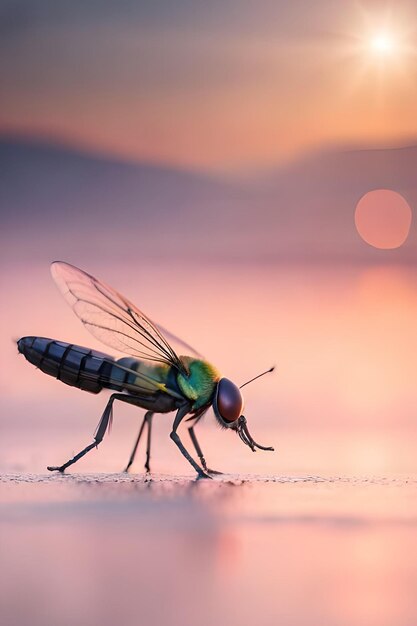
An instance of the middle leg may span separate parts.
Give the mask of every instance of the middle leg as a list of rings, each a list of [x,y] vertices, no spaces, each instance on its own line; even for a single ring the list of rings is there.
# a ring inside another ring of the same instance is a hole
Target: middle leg
[[[144,416],[147,421],[148,426],[147,439],[146,460],[145,464],[145,468],[147,472],[150,472],[150,459],[151,443],[152,423],[153,413],[149,412]]]
[[[151,435],[151,430],[152,418],[154,413],[151,411],[147,411],[144,417],[140,427],[139,432],[127,465],[124,470],[124,472],[128,472],[133,463],[136,456],[137,451],[138,447],[140,441],[146,424],[148,428],[147,445],[146,457],[145,468],[149,473],[150,469],[149,464],[150,457]]]

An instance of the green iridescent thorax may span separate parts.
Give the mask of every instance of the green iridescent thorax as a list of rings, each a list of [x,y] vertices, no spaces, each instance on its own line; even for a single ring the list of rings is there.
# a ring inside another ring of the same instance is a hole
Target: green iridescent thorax
[[[189,377],[179,373],[177,377],[178,384],[182,392],[187,398],[193,402],[192,409],[198,409],[211,402],[216,385],[220,378],[220,374],[215,367],[206,361],[185,356],[181,356],[180,358],[190,372]]]

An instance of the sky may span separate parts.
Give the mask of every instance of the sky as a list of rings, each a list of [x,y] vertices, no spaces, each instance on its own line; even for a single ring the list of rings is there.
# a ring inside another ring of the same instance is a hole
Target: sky
[[[266,166],[288,160],[295,155],[326,144],[393,145],[412,142],[416,138],[417,58],[417,4],[410,1],[385,2],[373,1],[297,0],[290,2],[279,0],[209,0],[100,1],[0,0],[0,132],[19,133],[51,137],[94,150],[131,159],[174,164],[185,167],[216,170]]]

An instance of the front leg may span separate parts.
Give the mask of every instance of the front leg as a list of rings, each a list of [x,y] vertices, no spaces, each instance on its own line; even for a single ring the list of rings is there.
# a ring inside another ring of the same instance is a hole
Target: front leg
[[[203,468],[206,473],[211,474],[215,474],[220,475],[223,473],[218,471],[208,468],[205,458],[200,445],[198,441],[197,437],[194,431],[194,428],[202,417],[202,415],[198,416],[193,425],[189,427],[189,431],[190,437],[200,461]]]
[[[208,474],[204,472],[202,468],[197,464],[188,452],[182,442],[177,432],[179,425],[183,419],[189,412],[190,408],[189,403],[179,408],[175,417],[172,431],[170,435],[171,438],[177,446],[183,455],[193,467],[197,473],[199,478],[211,478]]]

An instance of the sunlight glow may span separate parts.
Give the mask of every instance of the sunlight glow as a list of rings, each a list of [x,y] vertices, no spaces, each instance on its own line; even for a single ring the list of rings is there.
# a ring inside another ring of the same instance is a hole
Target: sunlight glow
[[[370,43],[371,49],[375,54],[382,55],[392,54],[395,50],[395,41],[391,34],[385,33],[379,33],[372,38]]]
[[[411,85],[417,51],[411,25],[411,18],[400,12],[394,12],[388,11],[378,14],[364,10],[355,27],[349,35],[350,42],[346,49],[346,56],[351,58],[351,73],[346,73],[352,89],[359,88],[366,89],[378,107],[383,107],[389,102],[397,102],[400,91],[405,90],[409,91]]]

